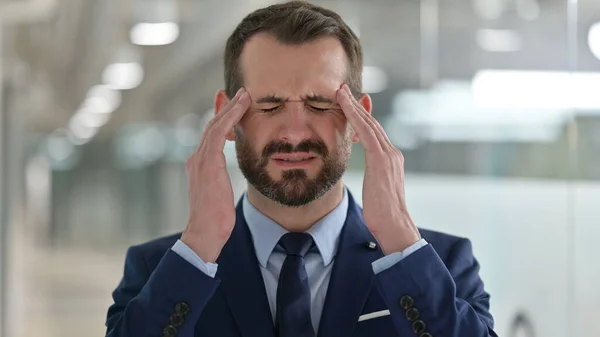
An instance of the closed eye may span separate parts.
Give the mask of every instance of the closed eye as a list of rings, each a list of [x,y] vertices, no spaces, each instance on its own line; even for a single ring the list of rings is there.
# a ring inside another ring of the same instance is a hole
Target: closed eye
[[[315,111],[320,112],[324,112],[330,109],[328,108],[320,108],[312,106],[309,105],[309,108]]]
[[[262,109],[260,110],[264,113],[270,113],[274,112],[280,108],[282,106],[277,106],[272,108],[266,109]]]
[[[336,110],[333,106],[322,107],[318,107],[311,105],[307,105],[307,107],[311,110],[316,113],[332,112]]]
[[[332,109],[330,108],[321,108],[310,105],[307,105],[307,107],[314,112],[321,113],[325,112]],[[283,106],[279,105],[281,106],[276,106],[272,108],[264,109],[259,109],[264,113],[271,113],[275,112],[281,108]]]

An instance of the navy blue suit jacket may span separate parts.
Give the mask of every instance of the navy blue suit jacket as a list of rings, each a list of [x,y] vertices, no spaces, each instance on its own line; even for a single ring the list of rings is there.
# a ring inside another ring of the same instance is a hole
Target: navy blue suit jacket
[[[489,297],[478,274],[479,266],[473,255],[470,240],[427,230],[420,230],[423,238],[430,243],[383,272],[374,275],[371,263],[384,255],[379,249],[370,249],[365,243],[375,240],[364,224],[361,210],[350,195],[347,219],[342,231],[318,332],[318,337],[414,336],[453,337],[498,337],[493,331],[493,320],[489,310]],[[264,284],[240,202],[237,207],[236,223],[231,236],[217,260],[218,270],[215,278],[211,278],[186,261],[170,249],[181,234],[173,235],[129,248],[126,257],[124,276],[113,294],[114,304],[108,309],[107,325],[107,337],[139,337],[162,336],[197,337],[276,337]],[[390,314],[358,322],[360,315],[389,310]]]

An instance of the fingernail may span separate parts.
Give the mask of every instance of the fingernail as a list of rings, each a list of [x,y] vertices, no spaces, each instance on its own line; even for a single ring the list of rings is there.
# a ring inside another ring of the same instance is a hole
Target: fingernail
[[[242,87],[237,91],[236,96],[240,95],[241,93],[245,91],[244,87]]]

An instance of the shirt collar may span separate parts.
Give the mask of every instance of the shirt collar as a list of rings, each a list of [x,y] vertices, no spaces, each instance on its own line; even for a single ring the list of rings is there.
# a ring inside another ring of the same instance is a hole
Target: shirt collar
[[[259,263],[264,267],[266,267],[268,259],[278,243],[281,237],[288,232],[277,223],[263,214],[250,203],[245,192],[242,203],[243,212],[245,219],[250,231]],[[338,246],[340,233],[346,220],[348,208],[348,193],[345,187],[342,201],[329,213],[310,228],[307,233],[311,235],[326,267],[333,261]]]

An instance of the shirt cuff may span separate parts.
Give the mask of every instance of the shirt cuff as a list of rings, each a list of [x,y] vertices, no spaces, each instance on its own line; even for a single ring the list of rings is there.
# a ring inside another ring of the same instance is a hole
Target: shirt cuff
[[[371,263],[375,275],[391,267],[410,255],[428,244],[425,239],[421,239],[416,242],[401,252],[397,252],[383,257]]]
[[[185,260],[203,272],[207,275],[213,278],[215,277],[217,270],[218,264],[214,263],[206,263],[188,246],[180,240],[178,240],[171,249]]]

